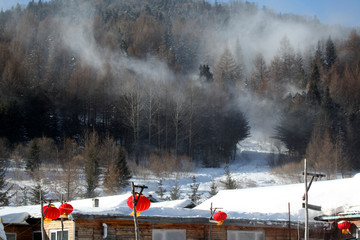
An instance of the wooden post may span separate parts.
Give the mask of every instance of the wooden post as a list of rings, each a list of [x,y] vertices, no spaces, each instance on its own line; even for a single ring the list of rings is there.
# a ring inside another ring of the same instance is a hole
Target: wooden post
[[[45,240],[45,234],[44,225],[44,221],[43,206],[43,202],[41,194],[41,189],[40,192],[40,203],[41,207],[40,212],[41,210],[41,236],[42,240]]]
[[[63,217],[61,216],[60,215],[61,219],[61,240],[64,240],[64,228]],[[61,201],[60,201],[62,205],[64,203],[63,199],[63,195],[61,193]]]
[[[308,220],[308,193],[307,176],[307,161],[308,160],[304,159],[304,174],[305,192],[305,203],[304,201],[305,209],[305,225],[304,240],[308,240],[309,238]]]
[[[135,187],[133,182],[131,183],[132,185],[132,190],[133,206],[133,214],[135,229],[135,239],[138,240],[140,239],[139,233],[138,222],[136,211],[136,206],[135,191]],[[138,200],[140,197],[141,196],[138,196]]]
[[[211,210],[211,215],[209,221],[209,240],[213,239],[212,238],[212,226],[210,220],[212,219],[213,213],[212,203],[211,202],[210,212]]]
[[[216,224],[216,222],[217,221],[213,220],[213,216],[215,213],[217,209],[223,209],[221,208],[213,208],[212,204],[211,202],[210,210],[211,214],[209,220],[209,240],[213,239],[212,238],[212,226],[211,224],[215,222]]]
[[[140,236],[138,222],[136,208],[136,206],[144,189],[144,188],[148,188],[147,186],[143,185],[142,186],[134,185],[134,182],[132,182],[131,185],[132,189],[133,207],[133,214],[135,229],[135,238],[136,240],[140,240]],[[136,196],[135,188],[141,188],[140,193],[138,193],[138,197],[136,200],[135,196]]]
[[[288,202],[288,226],[289,236],[289,240],[291,240],[291,221],[290,206],[290,202]]]

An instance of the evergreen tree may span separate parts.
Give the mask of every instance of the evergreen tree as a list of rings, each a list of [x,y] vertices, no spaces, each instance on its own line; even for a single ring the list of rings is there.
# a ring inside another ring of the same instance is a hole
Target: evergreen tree
[[[248,86],[252,91],[256,91],[260,93],[264,93],[265,89],[265,85],[266,81],[268,81],[269,72],[263,55],[258,53],[255,57],[254,62],[254,68],[251,74],[250,79]]]
[[[180,188],[178,184],[178,182],[176,179],[175,184],[172,188],[170,192],[170,199],[172,200],[176,200],[180,199],[181,195]]]
[[[7,185],[6,180],[5,182],[6,166],[6,161],[5,159],[0,157],[0,206],[5,206],[9,205],[9,201],[10,197],[9,192],[12,186],[6,189]]]
[[[206,81],[209,82],[213,80],[213,75],[210,71],[210,67],[209,66],[204,64],[205,65],[200,65],[199,69],[200,75],[199,73],[200,78],[205,78]]]
[[[330,37],[329,37],[326,43],[326,47],[325,58],[324,64],[326,69],[329,70],[335,62],[337,58],[337,56],[335,46],[333,42]]]
[[[213,178],[210,188],[210,191],[208,192],[209,194],[209,198],[210,198],[216,195],[218,192],[217,186]]]
[[[129,169],[127,163],[127,156],[126,151],[123,147],[119,147],[117,157],[117,162],[116,166],[119,172],[119,179],[118,177],[119,185],[122,187],[124,187],[128,185],[128,180],[132,177]]]
[[[33,139],[30,143],[27,160],[26,165],[26,170],[28,170],[29,171],[31,176],[34,177],[34,171],[39,169],[41,164],[40,153],[40,149],[38,145],[37,140]]]
[[[283,83],[293,82],[295,79],[294,75],[296,71],[295,66],[296,56],[294,50],[291,45],[289,40],[286,36],[281,40],[280,44],[279,55],[279,70],[278,75],[279,79],[278,80]]]
[[[314,106],[318,106],[321,102],[321,97],[320,92],[318,86],[320,82],[320,76],[319,69],[316,63],[314,63],[309,82],[309,86],[307,94],[306,99],[308,103]]]
[[[127,165],[126,154],[125,148],[119,147],[117,151],[116,157],[113,161],[108,167],[108,168],[104,173],[104,185],[107,190],[108,193],[114,193],[120,190],[124,187],[128,185],[128,180],[132,177],[130,173],[130,171]]]
[[[42,187],[39,181],[34,187],[30,189],[30,194],[29,199],[28,199],[31,204],[39,204],[40,202],[40,193],[41,195],[41,199],[46,199],[48,192],[45,191]]]
[[[158,190],[154,192],[160,197],[161,200],[165,200],[165,197],[164,196],[166,192],[166,190],[163,186],[162,180],[161,178],[158,182],[157,187],[158,185]]]
[[[273,138],[277,139],[284,143],[288,150],[291,155],[301,158],[305,153],[307,145],[310,141],[316,114],[316,111],[314,111],[310,108],[306,108],[304,104],[286,113],[281,117],[279,125],[275,126],[275,135]]]
[[[229,166],[227,163],[225,166],[225,174],[226,178],[225,181],[221,181],[221,183],[223,183],[226,189],[236,189],[238,186],[236,182],[236,180],[234,180],[231,176],[231,174],[229,170]]]
[[[314,60],[316,63],[321,65],[321,64],[323,61],[323,54],[322,45],[320,41],[318,41],[317,46],[315,53],[315,58]]]
[[[189,199],[195,203],[198,203],[202,195],[201,192],[199,195],[198,190],[200,183],[198,183],[196,182],[196,178],[194,175],[192,178],[193,183],[190,186],[191,190],[191,194],[188,194]]]
[[[299,53],[296,54],[295,62],[295,66],[294,71],[295,71],[294,76],[294,81],[295,85],[302,89],[304,89],[306,85],[306,73],[304,67],[304,60],[301,54]]]
[[[327,111],[328,112],[332,112],[333,106],[333,101],[330,95],[329,87],[326,87],[323,98],[322,99],[321,107]]]
[[[241,71],[239,67],[231,53],[229,49],[226,48],[216,65],[214,73],[214,80],[218,85],[219,86],[227,92],[229,93],[233,93],[234,89],[234,88],[239,82],[241,78]]]
[[[28,190],[26,186],[22,187],[20,187],[20,191],[21,191],[23,196],[22,197],[20,203],[21,206],[25,206],[28,205]]]
[[[93,132],[87,135],[86,137],[85,150],[86,154],[85,165],[85,170],[86,190],[85,197],[91,198],[96,196],[95,191],[95,190],[98,186],[98,184],[100,173],[98,154],[98,150],[99,142],[97,133],[94,130]]]

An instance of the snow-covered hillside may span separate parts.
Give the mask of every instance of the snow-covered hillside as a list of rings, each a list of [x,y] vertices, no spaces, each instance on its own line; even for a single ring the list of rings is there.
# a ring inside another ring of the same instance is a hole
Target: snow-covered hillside
[[[235,160],[229,163],[229,169],[231,177],[235,181],[239,188],[248,188],[287,184],[297,182],[293,180],[279,175],[272,172],[268,163],[270,158],[274,158],[274,147],[268,143],[250,138],[238,144],[238,152]],[[172,188],[177,183],[181,194],[180,199],[184,199],[188,198],[192,191],[191,186],[193,183],[193,177],[195,176],[197,185],[199,184],[198,192],[201,196],[200,203],[206,200],[209,196],[209,192],[213,183],[217,185],[217,190],[226,189],[223,183],[226,179],[225,170],[225,163],[218,168],[196,168],[192,171],[184,173],[173,173],[168,176],[161,178],[163,186],[162,187],[166,190],[165,197],[168,197]],[[13,194],[16,188],[19,192],[13,196],[12,203],[16,201],[20,203],[22,195],[21,188],[26,187],[29,189],[35,185],[35,182],[31,180],[28,176],[22,177],[21,181],[12,179],[19,170],[14,167],[9,169],[8,176],[8,180],[10,184],[14,184]],[[136,184],[149,186],[147,192],[155,197],[158,197],[156,193],[159,189],[158,184],[160,179],[156,175],[150,174],[134,176],[130,181]],[[43,185],[46,187],[56,184],[56,174],[53,174],[52,179],[49,178]],[[105,195],[102,188],[95,189],[100,197]],[[130,185],[117,194],[120,194],[130,191]],[[47,172],[55,171],[52,169],[46,169]],[[299,171],[299,179],[301,173]]]
[[[267,143],[263,143],[249,139],[241,143],[238,148],[238,153],[235,161],[229,164],[229,169],[232,179],[234,179],[240,188],[257,187],[270,186],[288,183],[290,181],[272,172],[268,164],[269,158],[273,156],[271,145]],[[226,180],[225,169],[225,163],[220,168],[199,168],[189,173],[175,175],[162,179],[163,187],[167,190],[166,195],[169,195],[169,192],[177,180],[183,198],[188,197],[186,196],[192,192],[190,187],[193,182],[192,177],[196,176],[196,182],[200,184],[197,192],[202,193],[202,201],[206,200],[213,180],[219,190],[226,188],[222,182]],[[132,180],[138,184],[144,184],[148,186],[152,195],[156,196],[155,192],[158,188],[159,177],[151,176],[144,179],[135,176]]]

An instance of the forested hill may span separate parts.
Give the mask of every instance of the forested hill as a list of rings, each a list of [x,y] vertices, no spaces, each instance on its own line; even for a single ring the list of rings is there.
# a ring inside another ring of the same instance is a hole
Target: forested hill
[[[32,159],[28,153],[32,142],[47,145],[40,147],[43,161],[53,161],[52,151],[57,148],[57,161],[68,162],[74,155],[83,154],[83,161],[92,156],[104,169],[110,166],[112,157],[101,158],[97,155],[102,147],[107,143],[121,145],[138,164],[153,155],[160,156],[167,154],[197,161],[209,166],[215,166],[234,158],[237,143],[252,135],[264,134],[270,139],[276,139],[286,146],[288,155],[280,159],[282,163],[301,160],[305,155],[315,160],[317,169],[331,173],[359,168],[360,112],[360,36],[356,30],[324,25],[315,18],[280,14],[248,2],[236,1],[212,5],[202,0],[55,0],[46,2],[31,2],[25,7],[15,6],[10,10],[0,12],[0,133],[4,158],[16,153],[23,159]],[[68,143],[73,144],[73,152],[66,149]],[[28,150],[23,153],[17,150],[20,146]],[[34,171],[33,163],[29,163],[29,170]],[[99,151],[90,151],[92,146]]]

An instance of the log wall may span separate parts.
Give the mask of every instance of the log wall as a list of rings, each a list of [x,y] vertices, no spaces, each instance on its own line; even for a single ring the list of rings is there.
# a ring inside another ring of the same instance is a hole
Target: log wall
[[[84,240],[93,239],[98,240],[103,239],[103,228],[102,223],[107,223],[107,239],[116,239],[133,240],[135,239],[134,222],[130,220],[95,220],[75,219],[75,240]],[[154,223],[147,221],[143,221],[139,221],[140,236],[142,240],[152,240],[152,229],[182,229],[186,230],[186,240],[209,240],[209,224],[175,223]],[[225,240],[227,237],[227,230],[264,231],[266,240],[297,240],[298,238],[298,229],[291,229],[291,239],[289,237],[289,232],[288,228],[276,227],[266,226],[268,227],[254,227],[228,226],[224,224],[220,226],[212,225],[212,233],[211,231],[212,240]],[[325,240],[330,239],[330,234],[325,231],[319,230],[310,232],[311,239],[323,239]],[[46,228],[49,229],[50,227],[58,229],[56,225],[57,221],[53,221],[53,225]],[[304,234],[302,229],[300,232],[301,239]],[[71,234],[69,240],[74,240]]]
[[[64,220],[64,229],[68,230],[69,234],[69,240],[78,240],[103,239],[103,223],[107,224],[107,239],[120,239],[131,240],[135,239],[134,224],[133,219],[118,219],[115,217],[109,217],[105,219],[99,216],[87,216],[85,217],[79,217],[74,220]],[[302,239],[304,235],[303,228],[293,225],[291,227],[291,239],[289,236],[289,229],[287,224],[261,225],[250,223],[245,221],[241,222],[237,220],[230,220],[224,222],[222,226],[211,225],[211,240],[226,240],[228,230],[247,231],[263,231],[265,234],[265,240],[293,240]],[[175,229],[179,229],[186,230],[186,240],[209,240],[209,224],[207,219],[182,219],[150,218],[148,219],[139,219],[139,227],[141,240],[148,240],[152,239],[152,229],[162,229],[166,230]],[[17,240],[26,240],[33,239],[33,232],[40,232],[40,219],[28,225],[4,224],[4,228],[6,232],[17,234]],[[320,225],[310,228],[310,239],[315,240],[325,240],[342,238],[347,237],[351,237],[351,234],[343,234],[335,228],[322,229]],[[61,220],[54,220],[49,223],[44,223],[45,232],[49,236],[51,230],[61,230]],[[355,223],[350,231],[353,233],[357,230],[356,224],[360,225],[360,221]]]
[[[4,224],[4,229],[6,233],[16,233],[17,240],[26,240],[33,239],[33,232],[39,230],[41,230],[33,227],[34,226],[23,224]]]

